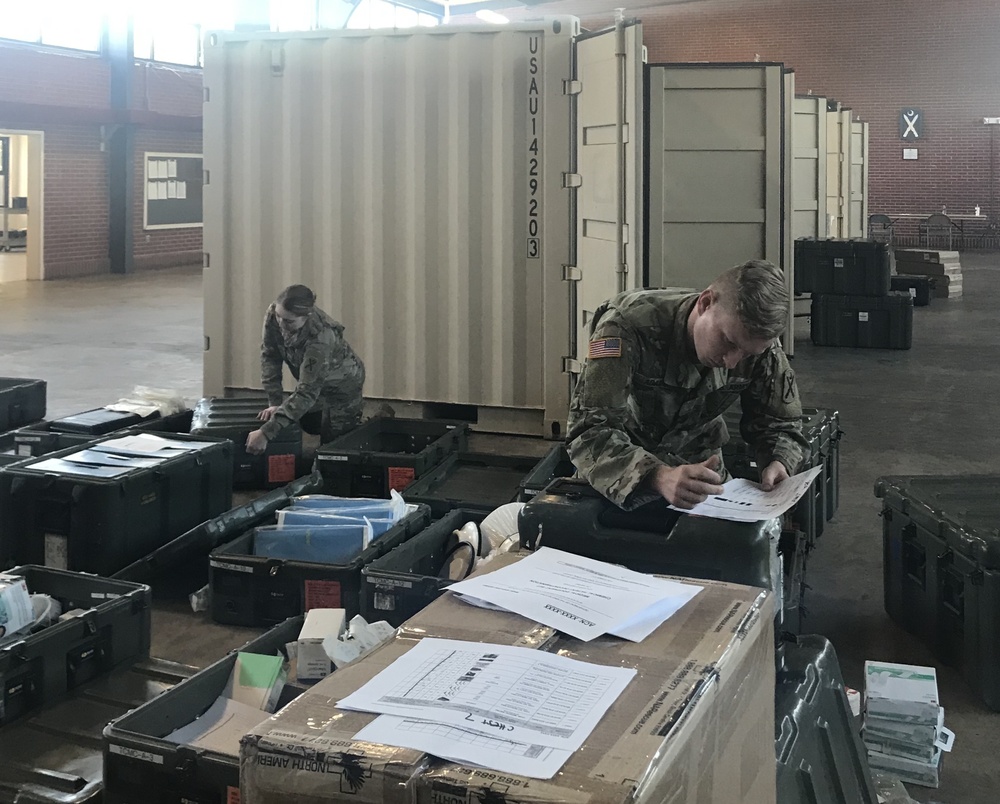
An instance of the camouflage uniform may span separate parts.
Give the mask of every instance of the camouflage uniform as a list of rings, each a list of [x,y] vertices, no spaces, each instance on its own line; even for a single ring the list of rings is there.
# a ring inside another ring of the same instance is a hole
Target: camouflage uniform
[[[362,408],[362,391],[365,378],[365,368],[343,336],[344,327],[318,308],[314,309],[301,329],[286,336],[281,332],[273,303],[268,309],[264,321],[261,351],[262,384],[271,406],[280,406],[273,418],[261,427],[263,434],[271,440],[280,430],[313,411],[322,411],[322,439],[324,443],[360,423]],[[297,382],[296,390],[283,401],[282,363],[287,363]]]
[[[587,360],[571,402],[568,423],[568,447],[571,459],[583,477],[610,500],[627,510],[660,498],[646,480],[657,467],[696,463],[718,454],[730,438],[721,414],[739,397],[743,403],[741,430],[746,441],[755,448],[760,467],[778,459],[792,475],[800,464],[805,444],[799,420],[801,409],[794,374],[777,342],[761,355],[748,357],[731,370],[706,367],[698,362],[686,325],[698,295],[649,290],[623,293],[598,308],[591,329],[591,357]]]

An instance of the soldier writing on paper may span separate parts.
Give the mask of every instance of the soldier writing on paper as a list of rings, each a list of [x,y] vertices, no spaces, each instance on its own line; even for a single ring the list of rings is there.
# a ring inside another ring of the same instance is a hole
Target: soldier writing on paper
[[[677,507],[689,508],[718,492],[727,476],[720,449],[730,439],[721,414],[739,397],[742,404],[741,432],[756,453],[765,490],[794,474],[804,454],[800,421],[801,409],[794,374],[777,340],[787,321],[788,296],[780,270],[768,262],[753,260],[728,270],[698,295],[659,290],[641,290],[622,293],[599,307],[593,320],[587,360],[571,402],[568,425],[568,451],[580,474],[611,501],[628,510],[663,497]]]
[[[305,432],[321,435],[322,442],[326,443],[359,424],[362,410],[362,392],[366,369],[344,337],[344,327],[315,305],[316,295],[305,285],[293,285],[286,288],[268,308],[264,320],[261,350],[262,384],[271,404],[258,415],[264,424],[248,436],[246,447],[251,454],[261,454],[266,450],[267,442],[292,422],[298,422]],[[295,391],[284,401],[282,380],[283,364],[287,364],[298,382]]]

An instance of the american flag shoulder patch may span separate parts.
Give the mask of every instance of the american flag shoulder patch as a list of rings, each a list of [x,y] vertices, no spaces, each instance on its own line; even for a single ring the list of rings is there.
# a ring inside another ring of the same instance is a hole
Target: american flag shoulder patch
[[[602,338],[589,341],[588,358],[593,359],[615,357],[621,357],[622,351],[622,338]]]

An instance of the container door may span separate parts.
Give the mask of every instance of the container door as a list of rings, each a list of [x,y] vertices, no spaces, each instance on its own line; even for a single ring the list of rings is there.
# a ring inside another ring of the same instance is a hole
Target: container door
[[[642,29],[640,24],[627,24],[620,30],[613,28],[576,39],[576,146],[577,150],[576,231],[576,313],[575,317],[576,357],[581,363],[586,355],[591,318],[599,305],[623,290],[640,287],[643,283],[641,230],[643,201],[642,178]]]
[[[791,357],[794,353],[794,243],[792,223],[793,211],[793,175],[794,153],[792,145],[794,122],[795,78],[794,71],[788,70],[784,72],[782,108],[783,112],[782,153],[782,196],[781,200],[782,220],[782,259],[781,266],[788,293],[788,316],[785,331],[781,339],[784,350]]]
[[[649,89],[648,167],[649,199],[649,286],[704,289],[722,270],[749,259],[760,258],[782,265],[783,121],[783,67],[777,64],[715,65],[683,64],[650,66],[648,73]]]
[[[849,122],[850,112],[841,112],[838,104],[831,102],[832,109],[828,109],[827,116],[827,200],[828,236],[833,238],[846,237],[848,229],[845,219],[849,172],[849,135],[843,131],[843,120],[846,113]]]
[[[850,201],[850,236],[856,238],[867,237],[868,226],[867,215],[867,185],[868,167],[867,163],[868,141],[868,125],[860,121],[852,121],[851,126],[851,133],[850,156],[851,160]]]
[[[826,152],[827,148],[826,99],[812,96],[795,97],[792,139],[792,148],[794,156],[793,171],[793,203],[794,207],[792,223],[793,238],[825,238],[827,234],[826,201],[827,193],[827,175]]]

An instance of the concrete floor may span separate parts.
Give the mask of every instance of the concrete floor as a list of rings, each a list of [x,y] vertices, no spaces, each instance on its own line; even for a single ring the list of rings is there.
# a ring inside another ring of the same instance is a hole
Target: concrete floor
[[[840,409],[843,429],[840,509],[809,562],[806,630],[828,636],[836,646],[847,682],[859,688],[864,660],[873,658],[934,665],[930,651],[890,622],[882,609],[881,508],[871,489],[881,474],[997,472],[1000,437],[993,402],[1000,376],[997,358],[1000,336],[994,311],[1000,307],[1000,255],[963,255],[966,296],[956,300],[939,300],[915,311],[913,351],[899,352],[821,348],[810,345],[806,320],[799,322],[794,363],[805,404]],[[139,384],[171,387],[193,400],[199,396],[201,381],[201,269],[177,269],[127,277],[0,284],[0,348],[5,356],[4,375],[47,378],[50,415],[67,414],[116,400]],[[1000,715],[987,711],[953,670],[938,668],[947,725],[958,734],[955,749],[946,761],[939,791],[910,786],[911,795],[920,801],[947,804],[992,804],[1000,799]],[[159,588],[154,618],[153,653],[163,658],[202,666],[256,634],[254,630],[218,627],[204,614],[192,615],[184,597],[198,579],[180,572],[174,589]],[[539,455],[547,446],[539,441],[527,446]]]

